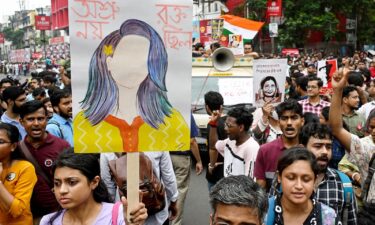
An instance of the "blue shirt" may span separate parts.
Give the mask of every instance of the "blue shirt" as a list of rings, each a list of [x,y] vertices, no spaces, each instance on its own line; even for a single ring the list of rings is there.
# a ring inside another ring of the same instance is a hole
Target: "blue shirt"
[[[66,119],[62,117],[58,114],[54,113],[53,116],[48,122],[46,129],[49,133],[53,135],[61,138],[67,141],[70,145],[71,146],[73,146],[73,137],[72,120],[70,119]]]
[[[8,123],[13,125],[17,127],[20,133],[21,137],[21,138],[20,141],[22,138],[23,140],[26,135],[27,134],[25,129],[21,124],[19,120],[15,120],[9,117],[6,113],[5,111],[1,117],[1,122]]]

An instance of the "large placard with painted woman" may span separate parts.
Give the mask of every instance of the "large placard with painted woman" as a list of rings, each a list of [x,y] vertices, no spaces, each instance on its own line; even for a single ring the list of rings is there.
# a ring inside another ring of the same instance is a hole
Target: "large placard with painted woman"
[[[131,0],[122,1],[84,0],[69,0],[69,7],[73,104],[74,147],[76,152],[84,153],[97,152],[177,151],[189,149],[190,137],[189,125],[190,121],[191,60],[192,32],[192,2],[188,0],[137,1]]]

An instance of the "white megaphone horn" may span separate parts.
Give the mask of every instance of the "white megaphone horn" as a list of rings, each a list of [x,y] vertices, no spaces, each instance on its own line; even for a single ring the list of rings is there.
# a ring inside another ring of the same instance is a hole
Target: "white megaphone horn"
[[[221,47],[220,47],[213,52],[212,59],[213,66],[216,70],[221,71],[227,71],[231,69],[233,67],[235,60],[234,54],[232,52],[229,48]]]

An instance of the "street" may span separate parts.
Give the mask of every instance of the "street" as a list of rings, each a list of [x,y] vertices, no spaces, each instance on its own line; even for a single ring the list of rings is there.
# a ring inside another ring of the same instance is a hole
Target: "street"
[[[206,171],[204,170],[198,177],[196,174],[194,168],[191,171],[191,177],[190,181],[189,190],[185,203],[185,207],[183,217],[183,225],[204,225],[209,224],[209,216],[210,210],[209,197],[207,185],[207,181],[205,178]]]

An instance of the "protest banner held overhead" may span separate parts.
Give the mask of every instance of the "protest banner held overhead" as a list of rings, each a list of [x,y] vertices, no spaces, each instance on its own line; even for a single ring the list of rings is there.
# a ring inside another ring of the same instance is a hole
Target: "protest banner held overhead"
[[[185,96],[191,96],[190,91],[191,82],[192,8],[191,2],[186,0],[152,1],[146,1],[141,4],[137,1],[112,1],[105,4],[99,1],[88,1],[84,4],[79,0],[70,0],[69,5],[69,12],[72,67],[73,112],[74,139],[75,151],[80,153],[99,152],[175,151],[190,149],[190,99]]]

